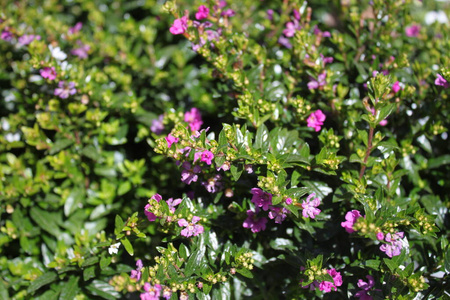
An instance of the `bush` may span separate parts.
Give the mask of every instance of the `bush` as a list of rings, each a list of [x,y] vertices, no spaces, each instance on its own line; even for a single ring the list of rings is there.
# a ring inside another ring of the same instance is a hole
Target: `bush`
[[[160,3],[156,1],[98,1],[79,0],[59,2],[7,1],[0,12],[1,85],[0,120],[1,275],[0,290],[1,299],[135,299],[232,299],[346,299],[446,299],[449,290],[450,250],[448,241],[449,165],[448,125],[450,72],[449,63],[448,2],[417,1],[282,1],[185,1]]]

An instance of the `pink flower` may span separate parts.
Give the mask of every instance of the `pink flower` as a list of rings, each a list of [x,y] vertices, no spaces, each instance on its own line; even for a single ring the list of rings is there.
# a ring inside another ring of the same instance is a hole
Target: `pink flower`
[[[267,17],[269,20],[273,20],[273,16],[274,12],[272,9],[268,9],[267,12]]]
[[[359,279],[357,284],[359,288],[363,289],[362,290],[357,292],[355,295],[356,298],[360,298],[362,300],[372,300],[373,298],[372,296],[368,295],[368,291],[374,287],[375,282],[373,277],[369,275],[365,276],[368,280],[368,282],[366,282],[361,279]]]
[[[170,134],[165,138],[167,142],[168,148],[171,148],[172,144],[174,144],[175,142],[175,144],[179,142],[179,138],[174,137],[172,134]]]
[[[202,5],[198,8],[198,12],[195,15],[195,16],[197,20],[201,20],[207,18],[209,14],[209,8],[203,5]]]
[[[186,237],[195,236],[196,236],[203,233],[204,229],[202,225],[195,224],[201,219],[198,216],[194,216],[191,223],[189,223],[184,219],[180,219],[177,224],[181,227],[186,227],[181,231],[181,235]]]
[[[289,22],[286,24],[286,28],[283,30],[283,34],[287,37],[292,37],[294,36],[296,31],[300,29],[301,29],[301,27],[296,19],[295,18],[293,22]]]
[[[256,233],[265,230],[267,221],[267,218],[257,218],[256,216],[259,210],[260,209],[256,209],[256,213],[251,210],[247,210],[247,214],[248,216],[246,220],[244,221],[243,226],[245,228],[249,228],[254,233]]]
[[[190,111],[185,112],[184,117],[184,121],[188,123],[190,127],[191,131],[195,132],[196,131],[200,130],[201,126],[203,123],[200,112],[197,108],[193,107]]]
[[[150,283],[145,283],[144,286],[145,293],[140,294],[140,296],[141,300],[158,300],[162,289],[162,287],[160,284],[156,284],[155,286],[150,285]]]
[[[450,87],[450,83],[448,82],[447,81],[444,77],[439,74],[437,74],[437,77],[435,81],[435,85],[441,86],[445,88],[449,88]]]
[[[150,222],[152,222],[156,220],[157,216],[152,212],[150,212],[150,210],[152,206],[149,202],[145,207],[144,209],[144,213]],[[154,200],[159,203],[162,199],[162,196],[158,194],[154,194],[156,195],[152,196],[150,200]]]
[[[343,282],[342,277],[339,271],[338,273],[335,268],[331,268],[333,269],[327,270],[327,271],[330,276],[332,276],[335,286],[341,286]]]
[[[308,89],[316,89],[322,86],[326,85],[326,71],[325,71],[318,75],[318,77],[317,81],[315,80],[314,79],[309,82],[308,81],[307,87],[308,85]]]
[[[358,218],[362,217],[359,211],[357,210],[353,210],[349,212],[348,211],[345,217],[346,221],[345,222],[341,222],[341,226],[345,228],[348,233],[352,233],[356,231],[353,228],[353,226],[356,222]]]
[[[44,68],[40,70],[40,73],[43,78],[48,78],[46,79],[52,80],[56,79],[57,74],[55,68],[56,67],[44,67]]]
[[[258,188],[253,188],[252,187],[251,192],[253,195],[251,202],[255,204],[258,207],[262,207],[263,210],[266,211],[268,210],[270,205],[272,205],[272,194],[265,192],[262,190]]]
[[[392,89],[394,93],[396,93],[400,91],[401,87],[399,83],[399,81],[397,81],[392,85]]]
[[[192,184],[190,183],[195,182],[198,180],[198,176],[197,174],[201,172],[201,167],[197,165],[195,165],[192,169],[192,167],[191,163],[186,161],[187,162],[183,162],[182,166],[184,169],[181,173],[181,181],[187,184]]]
[[[6,28],[2,31],[1,35],[1,39],[2,39],[8,42],[12,40],[13,36],[12,32],[7,28]]]
[[[222,16],[233,17],[235,15],[235,11],[232,9],[228,9],[224,10],[221,14]]]
[[[303,217],[307,218],[311,217],[313,219],[322,211],[316,207],[320,205],[320,200],[319,198],[315,198],[311,201],[312,198],[315,197],[315,193],[311,193],[307,198],[305,202],[305,199],[301,205],[303,209],[302,213]]]
[[[289,211],[285,208],[277,207],[271,207],[270,210],[271,210],[268,215],[270,219],[275,219],[275,223],[281,224],[285,219]]]
[[[173,35],[177,35],[185,33],[188,27],[187,24],[187,16],[183,16],[182,18],[175,19],[173,25],[171,26],[169,30]]]
[[[384,234],[382,232],[378,232],[376,235],[377,240],[381,241],[384,240]]]
[[[315,112],[311,113],[307,120],[307,127],[315,128],[313,129],[317,132],[321,130],[321,126],[323,126],[323,122],[325,121],[326,117],[321,110],[316,110]]]
[[[138,281],[141,279],[141,275],[142,275],[141,271],[143,267],[143,264],[141,259],[139,259],[136,263],[137,268],[136,269],[131,271],[131,275],[130,278],[135,279]]]
[[[314,34],[316,35],[320,35],[321,33],[322,37],[331,37],[331,36],[330,32],[326,31],[324,32],[319,29],[317,25],[315,25],[314,30]]]
[[[290,198],[287,198],[285,201],[286,205],[291,205],[293,202],[294,201]]]
[[[413,25],[405,28],[405,32],[406,36],[411,37],[417,37],[419,35],[421,27],[419,26],[421,25]]]
[[[69,28],[68,33],[70,35],[74,34],[78,32],[82,29],[83,24],[81,22],[77,22],[74,27]]]
[[[29,44],[33,41],[35,40],[39,40],[42,38],[38,35],[24,35],[20,37],[19,36],[18,42],[19,46],[24,46]]]
[[[54,94],[55,96],[59,96],[61,99],[65,99],[69,97],[69,95],[73,95],[76,93],[75,84],[74,82],[70,82],[66,83],[65,81],[60,81],[58,84],[58,88],[55,89]]]
[[[90,46],[85,44],[82,44],[79,40],[78,42],[79,48],[74,48],[76,49],[71,50],[71,54],[77,56],[81,59],[86,59],[88,56],[88,51],[90,50]]]
[[[331,291],[333,288],[335,292],[337,290],[336,286],[331,282],[327,281],[322,281],[319,285],[319,289],[324,292],[327,293],[327,292],[331,292]]]
[[[171,198],[169,198],[166,202],[172,214],[175,213],[176,209],[175,206],[179,205],[182,201],[182,199],[180,198],[175,199]]]
[[[163,132],[164,128],[163,119],[164,119],[164,115],[162,114],[158,116],[158,119],[156,119],[152,120],[152,124],[150,130],[157,135],[159,135]]]
[[[401,250],[403,246],[403,244],[401,240],[404,236],[404,232],[398,232],[393,234],[389,233],[385,235],[385,240],[388,244],[383,244],[380,246],[380,250],[386,253],[386,255],[392,258],[393,256],[397,256],[401,254]]]
[[[201,153],[201,160],[202,162],[206,162],[207,165],[211,165],[212,161],[213,157],[214,159],[214,154],[210,151],[206,150]]]

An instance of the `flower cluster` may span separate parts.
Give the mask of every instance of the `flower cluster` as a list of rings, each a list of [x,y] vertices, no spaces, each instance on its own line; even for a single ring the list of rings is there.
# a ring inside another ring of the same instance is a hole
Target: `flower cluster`
[[[333,269],[325,270],[326,274],[330,275],[332,278],[333,282],[324,280],[322,281],[315,280],[310,284],[305,286],[301,286],[304,288],[308,288],[313,291],[317,288],[325,293],[331,292],[332,290],[337,291],[337,287],[341,286],[343,283],[342,277],[339,271],[338,273],[335,268],[331,268]]]
[[[171,298],[172,296],[172,292],[169,288],[165,288],[161,285],[159,284],[151,285],[149,282],[145,283],[143,287],[145,292],[140,294],[140,299],[143,300],[159,300],[161,296],[162,297],[167,300]]]

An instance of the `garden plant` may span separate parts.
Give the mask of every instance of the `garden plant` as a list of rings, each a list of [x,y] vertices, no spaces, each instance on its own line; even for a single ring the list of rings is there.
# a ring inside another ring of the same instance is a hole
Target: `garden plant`
[[[5,0],[0,2],[0,299],[365,299],[450,299],[450,251],[449,238],[450,146],[448,134],[450,105],[450,59],[449,2],[429,0],[272,0],[191,0],[166,1],[154,0],[68,0],[24,1]]]

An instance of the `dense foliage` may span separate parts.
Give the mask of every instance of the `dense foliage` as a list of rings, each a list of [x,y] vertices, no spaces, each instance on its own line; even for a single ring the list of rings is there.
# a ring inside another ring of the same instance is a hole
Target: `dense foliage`
[[[29,299],[320,299],[448,299],[450,265],[449,224],[450,157],[448,136],[450,71],[449,2],[388,0],[280,1],[123,1],[115,0],[33,1],[3,1],[0,5],[0,206],[0,299]]]

